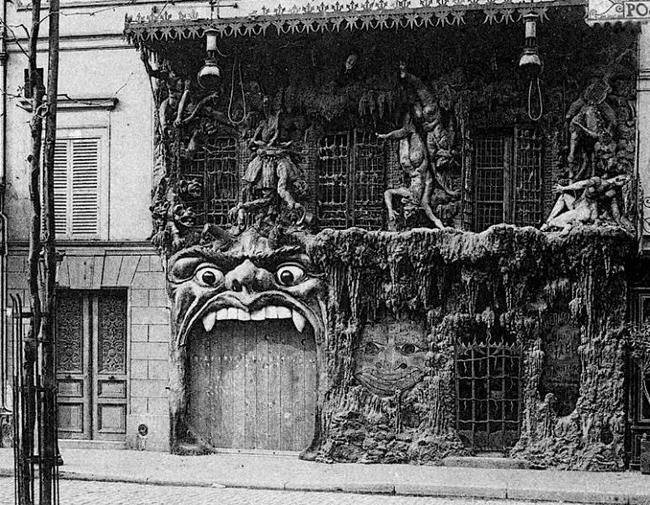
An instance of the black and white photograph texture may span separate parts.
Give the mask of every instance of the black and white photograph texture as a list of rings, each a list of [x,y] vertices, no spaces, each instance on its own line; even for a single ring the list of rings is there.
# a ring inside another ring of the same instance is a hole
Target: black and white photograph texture
[[[321,505],[548,505],[560,503],[650,505],[650,0],[0,0],[0,503],[19,505]]]

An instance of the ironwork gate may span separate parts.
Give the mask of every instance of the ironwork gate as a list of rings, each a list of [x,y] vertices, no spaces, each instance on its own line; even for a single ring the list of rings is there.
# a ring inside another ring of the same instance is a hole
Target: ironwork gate
[[[19,504],[43,503],[45,491],[50,497],[49,504],[56,505],[60,504],[59,487],[59,464],[63,463],[57,447],[53,455],[54,461],[48,461],[46,445],[54,446],[58,437],[56,421],[51,426],[50,440],[36,427],[53,422],[49,418],[46,422],[43,417],[49,414],[46,405],[57,404],[57,389],[46,386],[37,357],[43,353],[43,339],[33,337],[30,332],[25,333],[25,326],[32,313],[24,311],[22,299],[18,294],[10,295],[11,303],[11,330],[13,361],[13,442],[14,464],[14,503]],[[50,472],[49,478],[51,487],[46,492],[47,486],[44,476],[46,471]],[[35,482],[39,478],[39,493],[36,495]]]
[[[488,333],[484,340],[474,339],[470,342],[458,342],[456,346],[456,387],[457,429],[465,444],[478,451],[505,451],[514,445],[519,438],[520,422],[520,396],[521,346],[502,337],[496,337]]]
[[[187,423],[191,433],[207,447],[217,448],[299,451],[308,447],[314,435],[316,399],[316,356],[314,336],[309,325],[301,334],[295,329],[292,320],[277,319],[260,322],[219,321],[217,336],[212,332],[206,335],[202,328],[194,331],[188,341],[188,404]]]
[[[386,185],[386,166],[387,160],[385,144],[379,142],[374,134],[356,129],[351,131],[327,135],[321,138],[318,145],[318,207],[319,221],[323,227],[342,229],[352,226],[357,226],[369,229],[381,229],[384,223],[383,196]]]

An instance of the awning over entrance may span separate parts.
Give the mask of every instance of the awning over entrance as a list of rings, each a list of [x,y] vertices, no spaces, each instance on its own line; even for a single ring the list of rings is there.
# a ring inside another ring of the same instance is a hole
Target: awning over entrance
[[[548,9],[555,7],[586,6],[587,0],[534,0],[530,1],[492,0],[366,0],[362,3],[352,0],[348,3],[330,0],[326,1],[290,0],[278,4],[276,0],[255,1],[245,0],[241,2],[226,4],[213,3],[200,11],[195,9],[187,12],[177,11],[175,15],[168,10],[155,8],[147,15],[127,16],[125,30],[126,38],[135,45],[150,42],[201,38],[207,29],[216,29],[222,37],[254,36],[258,35],[333,31],[432,27],[437,26],[465,24],[465,13],[476,11],[485,13],[484,24],[516,22],[524,14],[533,12],[544,18]]]

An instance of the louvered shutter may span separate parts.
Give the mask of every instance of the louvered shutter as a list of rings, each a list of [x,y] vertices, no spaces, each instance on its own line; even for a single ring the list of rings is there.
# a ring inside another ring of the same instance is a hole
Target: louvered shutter
[[[72,210],[71,229],[72,235],[97,235],[99,230],[99,139],[76,139],[71,141],[72,154],[71,158],[72,184]]]
[[[89,237],[99,235],[99,168],[100,138],[85,138],[83,139],[62,139],[57,142],[55,147],[54,178],[55,226],[56,233],[59,238],[84,236]]]
[[[66,235],[68,228],[68,223],[67,223],[69,203],[68,176],[68,141],[65,140],[61,141],[57,141],[55,145],[54,168],[54,175],[53,179],[54,187],[54,202],[55,224],[55,231],[57,236]]]

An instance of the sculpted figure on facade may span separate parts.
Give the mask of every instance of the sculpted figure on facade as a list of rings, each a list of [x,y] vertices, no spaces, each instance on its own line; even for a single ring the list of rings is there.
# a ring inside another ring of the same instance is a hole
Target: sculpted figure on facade
[[[626,175],[618,175],[608,178],[598,176],[568,184],[556,184],[555,191],[560,195],[541,230],[559,229],[566,235],[574,226],[609,222],[628,229],[633,225],[622,213],[620,203],[622,187],[629,182],[630,178]]]
[[[400,77],[407,92],[409,109],[403,116],[403,127],[386,134],[377,134],[379,139],[399,140],[400,164],[410,180],[409,187],[391,188],[385,192],[385,201],[388,211],[389,229],[396,229],[397,214],[394,199],[401,196],[406,216],[415,210],[421,209],[429,221],[438,229],[446,226],[434,209],[438,206],[447,204],[459,198],[460,192],[453,188],[453,171],[458,167],[457,154],[454,150],[455,133],[452,118],[445,120],[443,112],[435,97],[419,78],[407,72],[403,62],[400,66]]]
[[[271,109],[269,96],[263,98],[263,116],[249,141],[249,147],[254,155],[247,167],[242,180],[239,202],[229,213],[236,223],[236,231],[240,232],[250,225],[270,227],[286,216],[291,223],[298,225],[302,224],[306,217],[306,212],[300,200],[307,190],[302,172],[294,160],[295,154],[292,150],[292,142],[282,138],[282,116],[281,105]]]
[[[159,122],[160,136],[167,137],[170,133],[171,126],[181,121],[183,110],[182,104],[186,101],[190,86],[190,80],[179,75],[176,72],[172,67],[169,61],[165,60],[161,62],[157,69],[152,67],[148,52],[142,51],[141,56],[146,71],[150,78],[155,79],[156,84],[153,89],[157,105],[157,117]]]
[[[571,168],[569,177],[578,179],[595,175],[595,162],[594,157],[599,147],[611,143],[614,137],[614,129],[616,122],[616,116],[614,111],[605,100],[610,90],[609,84],[603,80],[597,80],[588,86],[577,100],[572,103],[566,115],[566,119],[569,125],[570,137],[569,153],[567,159]]]
[[[202,186],[195,180],[179,180],[173,185],[169,185],[168,178],[164,178],[158,186],[151,209],[152,214],[154,231],[151,239],[153,244],[160,249],[172,252],[179,250],[188,243],[188,236],[192,236],[195,241],[199,237],[193,230],[198,217],[192,207],[187,204],[186,200],[200,197],[202,193]]]
[[[622,60],[632,52],[629,48],[619,54],[613,61],[605,67],[602,76],[593,78],[580,95],[569,107],[565,117],[570,134],[569,152],[567,158],[570,167],[569,176],[572,180],[577,180],[598,175],[597,161],[599,157],[606,158],[605,165],[600,167],[600,172],[611,169],[607,164],[612,162],[612,152],[616,150],[616,143],[618,139],[619,121],[614,107],[619,106],[620,98],[617,94],[612,83],[612,79]]]
[[[388,211],[389,229],[395,230],[398,217],[394,204],[394,197],[401,197],[406,214],[414,209],[422,209],[429,220],[433,223],[436,228],[443,228],[445,224],[434,214],[431,204],[434,180],[429,165],[428,155],[422,138],[416,129],[410,114],[405,113],[402,128],[385,134],[377,134],[378,138],[384,140],[399,140],[399,154],[400,164],[410,181],[409,186],[389,189],[385,191],[384,196],[386,206]]]

